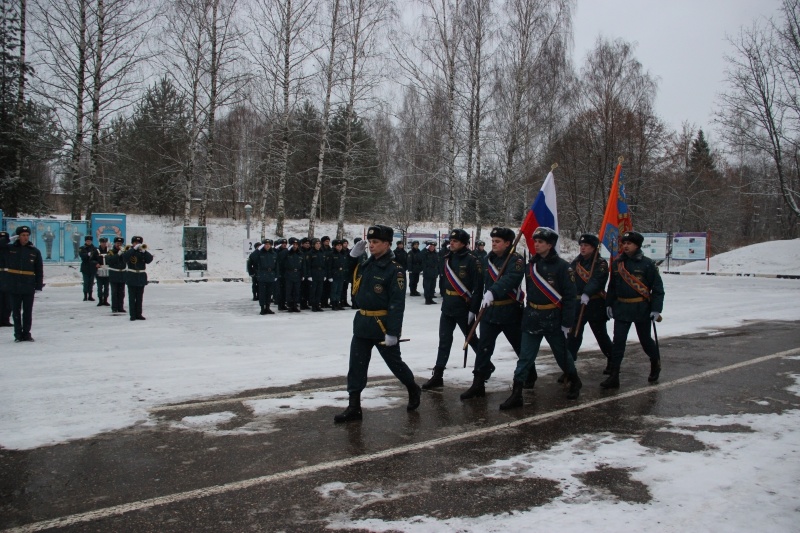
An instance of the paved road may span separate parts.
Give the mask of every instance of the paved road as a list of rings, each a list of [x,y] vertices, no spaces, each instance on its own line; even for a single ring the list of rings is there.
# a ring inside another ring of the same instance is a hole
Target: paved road
[[[335,516],[403,520],[413,516],[466,517],[520,510],[547,503],[560,494],[557,483],[549,479],[516,480],[450,476],[462,469],[549,447],[574,435],[597,433],[634,435],[642,446],[693,453],[705,449],[695,438],[659,427],[658,417],[744,413],[771,413],[800,406],[799,398],[785,390],[793,381],[787,374],[800,372],[800,350],[800,323],[752,324],[722,332],[662,340],[663,373],[659,385],[647,385],[648,361],[637,346],[629,346],[618,391],[603,391],[598,387],[604,362],[597,353],[581,355],[579,363],[585,386],[578,401],[569,402],[551,375],[540,379],[533,391],[525,392],[525,408],[500,413],[498,406],[509,394],[507,390],[497,391],[500,375],[488,397],[461,403],[458,388],[424,394],[420,411],[408,414],[402,407],[406,393],[393,378],[375,377],[372,384],[383,382],[399,399],[396,407],[366,410],[363,422],[334,426],[331,417],[343,407],[326,407],[271,421],[272,430],[249,433],[236,430],[257,426],[260,418],[242,403],[247,398],[285,397],[288,404],[299,389],[305,397],[315,391],[341,389],[341,378],[305,383],[291,391],[278,389],[243,392],[241,396],[153,409],[151,423],[64,444],[25,451],[0,451],[0,529],[19,531],[212,531],[219,532],[253,530],[322,531]],[[651,498],[647,487],[622,470],[599,468],[582,481],[603,488],[622,501],[646,502]],[[175,429],[173,421],[224,411],[238,414],[224,431],[213,434]],[[391,492],[392,498],[360,498],[336,487],[356,482],[362,493]],[[766,404],[751,399],[765,397],[776,399]]]

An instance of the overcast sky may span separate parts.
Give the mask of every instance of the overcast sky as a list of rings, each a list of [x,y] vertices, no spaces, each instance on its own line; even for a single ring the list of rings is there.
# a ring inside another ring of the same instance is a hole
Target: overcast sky
[[[615,39],[620,38],[637,44],[635,54],[646,70],[658,79],[657,112],[673,129],[679,129],[682,122],[687,121],[711,133],[714,142],[711,120],[717,94],[723,89],[725,63],[722,56],[732,51],[725,35],[735,35],[741,26],[749,26],[757,17],[776,15],[781,2],[777,0],[579,0],[574,23],[576,67],[581,68],[588,51],[592,49],[598,36]]]

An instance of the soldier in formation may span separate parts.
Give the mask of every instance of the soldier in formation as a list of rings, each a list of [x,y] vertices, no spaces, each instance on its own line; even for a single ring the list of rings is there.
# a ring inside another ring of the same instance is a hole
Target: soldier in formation
[[[345,310],[343,305],[342,296],[344,283],[349,274],[349,260],[348,262],[349,252],[343,251],[343,245],[341,240],[333,240],[333,250],[331,256],[330,268],[331,282],[331,306],[333,310]],[[344,299],[345,304],[347,299]]]
[[[391,249],[393,229],[387,226],[378,225],[369,227],[367,235],[371,257],[361,261],[367,242],[356,244],[350,254],[350,260],[354,265],[354,278],[353,297],[359,309],[354,318],[347,381],[349,400],[348,408],[333,418],[336,423],[350,422],[363,419],[360,396],[367,383],[368,368],[372,349],[376,348],[392,372],[409,391],[407,411],[416,410],[420,404],[421,388],[415,382],[413,373],[402,359],[399,344],[404,316],[406,283],[404,270],[394,259]]]
[[[263,239],[255,259],[256,267],[256,275],[259,290],[258,292],[260,308],[260,314],[264,315],[275,314],[270,308],[273,293],[279,276],[278,259],[278,255],[272,248],[273,241],[270,239]]]
[[[523,317],[519,358],[514,374],[512,395],[500,405],[501,411],[523,406],[523,388],[531,369],[535,368],[535,362],[542,340],[546,339],[559,366],[566,375],[570,386],[568,394],[568,399],[576,399],[582,386],[571,356],[567,351],[566,340],[573,324],[576,305],[576,293],[574,277],[568,263],[560,258],[555,247],[558,240],[558,234],[552,229],[545,227],[538,227],[533,234],[535,254],[531,256],[525,272],[527,299]]]
[[[79,254],[81,261],[80,271],[83,278],[83,301],[95,301],[93,297],[93,289],[95,281],[96,269],[95,265],[92,260],[96,249],[93,243],[93,237],[87,234],[84,238],[84,245],[80,247]]]
[[[436,251],[436,241],[427,241],[425,250],[421,251],[422,264],[423,286],[423,292],[426,305],[432,305],[436,303],[434,299],[437,281],[439,277],[439,256]]]
[[[99,247],[95,249],[91,260],[94,266],[98,293],[98,302],[97,306],[109,306],[108,298],[109,296],[109,283],[110,285],[108,265],[106,261],[109,251],[107,237],[99,237]]]
[[[661,362],[659,348],[652,338],[650,330],[651,324],[660,320],[665,292],[658,268],[653,260],[643,255],[641,248],[644,238],[640,233],[630,231],[624,233],[621,238],[622,254],[612,263],[609,284],[605,301],[608,317],[614,320],[612,351],[608,378],[600,384],[604,389],[619,388],[619,375],[621,363],[624,357],[627,338],[631,325],[634,325],[642,348],[650,360],[651,366],[648,382],[653,383],[658,381],[661,369]]]
[[[124,241],[123,237],[115,237],[113,241],[113,245],[106,258],[106,262],[108,267],[111,303],[111,309],[112,313],[125,313],[124,305],[125,295],[125,273],[126,263],[122,256]]]
[[[279,268],[285,280],[286,296],[286,305],[288,312],[300,312],[300,294],[301,284],[306,274],[305,270],[306,264],[303,253],[300,251],[298,239],[293,237],[288,240],[288,249],[279,263]]]
[[[483,291],[483,269],[480,262],[468,249],[470,238],[468,233],[462,229],[455,229],[449,233],[449,252],[444,256],[443,263],[442,289],[443,295],[439,327],[439,342],[437,357],[432,376],[421,388],[429,389],[443,386],[443,374],[448,362],[453,341],[453,332],[457,324],[466,338],[479,310]],[[479,345],[477,336],[473,336],[469,344],[477,354]]]
[[[148,250],[141,236],[133,236],[131,240],[131,245],[122,254],[122,258],[125,264],[125,281],[128,291],[128,300],[130,321],[143,320],[147,319],[143,316],[143,296],[145,287],[148,282],[146,269],[146,265],[153,261],[153,256]]]
[[[311,283],[309,294],[309,302],[313,312],[322,312],[323,310],[321,306],[324,289],[324,284],[326,280],[330,279],[330,272],[329,257],[326,252],[322,248],[322,242],[318,239],[311,240],[311,251],[306,255],[307,267],[307,274],[310,279]]]
[[[419,247],[420,243],[415,239],[412,243],[412,247],[409,253],[408,262],[410,296],[421,296],[417,289],[418,289],[419,280],[423,267],[422,253]]]
[[[40,252],[30,240],[31,230],[29,226],[24,225],[17,227],[14,238],[8,238],[8,234],[0,238],[0,254],[4,259],[4,270],[0,274],[3,279],[0,283],[6,287],[11,299],[11,311],[13,318],[14,336],[15,342],[34,342],[31,334],[32,322],[32,312],[35,292],[43,290],[43,260]]]

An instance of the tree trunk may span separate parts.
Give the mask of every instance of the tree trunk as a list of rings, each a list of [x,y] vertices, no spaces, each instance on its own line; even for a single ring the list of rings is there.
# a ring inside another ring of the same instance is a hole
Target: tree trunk
[[[207,226],[207,211],[214,170],[215,116],[217,101],[219,66],[219,54],[217,38],[217,31],[219,0],[213,0],[212,5],[210,43],[211,61],[209,70],[210,78],[210,85],[209,106],[207,118],[206,157],[204,173],[205,175],[202,200],[198,217],[198,226]]]
[[[93,76],[92,109],[91,124],[92,122],[90,153],[90,169],[88,183],[88,195],[85,220],[89,221],[97,203],[99,156],[100,132],[100,113],[103,64],[104,58],[103,51],[105,32],[105,7],[104,0],[97,0],[97,29],[94,72]]]
[[[16,136],[17,140],[16,159],[16,164],[14,174],[14,182],[21,183],[22,165],[24,155],[23,148],[23,142],[25,123],[24,117],[25,105],[25,82],[26,66],[25,62],[26,56],[26,24],[27,0],[19,0],[20,6],[20,16],[19,23],[20,27],[19,48],[19,68],[18,87],[16,107]]]
[[[76,88],[75,113],[75,131],[71,148],[71,155],[69,175],[69,179],[71,198],[71,219],[80,221],[81,215],[81,202],[82,198],[81,187],[80,164],[83,150],[84,134],[83,124],[84,120],[84,105],[86,58],[87,44],[86,38],[87,26],[86,0],[79,0],[79,34]]]
[[[283,96],[282,146],[281,157],[279,164],[279,178],[278,197],[276,217],[276,236],[284,237],[285,205],[285,193],[288,170],[289,148],[290,108],[290,84],[291,66],[290,62],[291,56],[290,50],[291,40],[291,25],[287,23],[282,36],[284,47],[284,57],[282,82]],[[292,21],[292,0],[286,0],[286,21]]]

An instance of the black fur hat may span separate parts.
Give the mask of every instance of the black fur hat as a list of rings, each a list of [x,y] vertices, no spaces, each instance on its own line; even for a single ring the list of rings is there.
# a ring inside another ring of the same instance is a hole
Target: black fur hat
[[[367,239],[375,239],[387,242],[391,242],[393,240],[394,234],[393,228],[387,226],[381,225],[375,225],[368,228],[367,235]]]
[[[515,238],[515,232],[509,228],[499,227],[494,227],[489,235],[493,238],[499,238],[509,242],[513,242]]]
[[[115,237],[113,240],[113,241],[116,245],[116,243],[124,244],[124,238],[120,237]]]
[[[24,225],[18,227],[15,232],[17,236],[21,235],[22,233],[26,233],[30,234],[31,230],[29,226]]]
[[[266,238],[262,240],[262,245],[264,244],[268,244],[273,245],[273,240],[271,239]]]
[[[94,238],[90,235],[86,235],[84,238],[85,241],[88,240],[92,241],[93,239]]]
[[[534,232],[532,236],[534,240],[538,239],[546,242],[551,245],[555,245],[559,237],[558,233],[551,228],[543,226],[539,226]]]
[[[470,236],[465,230],[461,229],[454,229],[450,232],[449,239],[452,240],[457,240],[465,245],[469,245],[470,241]],[[448,243],[447,239],[444,243]]]
[[[633,231],[628,231],[623,234],[620,240],[623,242],[631,242],[640,247],[642,246],[644,239],[643,235],[637,232]]]
[[[599,239],[596,235],[587,233],[580,236],[579,240],[579,244],[587,244],[595,248],[599,247]]]
[[[143,237],[139,236],[133,236],[131,240],[131,242],[132,244],[143,243]]]

